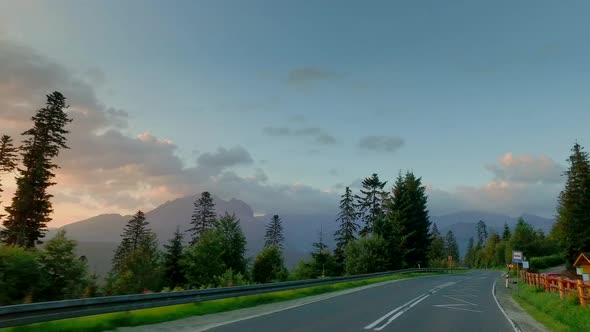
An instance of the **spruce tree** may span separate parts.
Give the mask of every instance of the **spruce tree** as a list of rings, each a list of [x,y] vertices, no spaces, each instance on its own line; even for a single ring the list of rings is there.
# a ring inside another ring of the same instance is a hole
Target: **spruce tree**
[[[479,220],[477,224],[477,228],[478,246],[482,248],[485,243],[488,236],[487,229],[487,227],[484,221],[480,220]]]
[[[511,236],[511,232],[507,222],[505,222],[504,225],[502,236],[502,241],[507,241],[509,240]]]
[[[399,242],[399,248],[405,265],[414,267],[418,264],[424,265],[428,259],[428,253],[431,240],[430,233],[430,224],[427,207],[427,198],[425,192],[425,188],[421,183],[421,178],[416,178],[413,173],[407,172],[403,177],[399,175],[393,187],[390,202],[386,208],[386,219],[391,221]]]
[[[71,120],[64,110],[68,108],[65,97],[60,92],[54,92],[47,96],[46,106],[42,108],[32,117],[33,127],[21,134],[30,137],[25,140],[21,151],[23,168],[19,168],[19,175],[17,179],[17,189],[10,206],[6,208],[8,215],[7,219],[3,222],[5,229],[1,233],[3,240],[6,244],[32,248],[37,244],[41,244],[47,230],[47,223],[51,221],[52,205],[50,200],[53,196],[46,191],[54,183],[50,180],[55,177],[53,170],[59,167],[51,160],[59,155],[60,150],[68,148],[65,135],[70,132],[64,128]]]
[[[372,228],[376,220],[383,217],[383,210],[382,206],[384,200],[387,196],[383,189],[387,182],[381,182],[377,174],[373,173],[371,177],[365,178],[362,182],[363,189],[360,189],[362,196],[355,196],[359,210],[359,214],[365,225],[360,232],[360,236],[366,236],[372,232]]]
[[[202,193],[200,198],[194,202],[194,210],[190,224],[194,226],[190,230],[192,238],[191,239],[191,245],[195,244],[203,234],[207,230],[212,228],[215,226],[216,218],[215,205],[212,197],[209,192],[206,191]]]
[[[349,187],[346,187],[345,192],[341,197],[340,206],[340,212],[336,220],[340,222],[339,230],[335,232],[336,245],[335,256],[338,263],[342,264],[344,260],[344,251],[349,242],[355,240],[360,227],[357,222],[358,215],[354,201],[354,197]]]
[[[579,253],[590,251],[590,212],[590,172],[590,164],[588,153],[582,150],[584,148],[577,143],[572,148],[572,153],[568,160],[569,167],[564,173],[567,177],[565,187],[561,192],[559,196],[557,210],[557,221],[552,231],[552,235],[558,242],[564,253],[568,266],[574,261]]]
[[[121,236],[122,238],[120,245],[116,248],[112,263],[114,271],[118,271],[125,260],[130,254],[140,248],[140,246],[151,232],[147,227],[149,223],[146,219],[145,215],[142,211],[138,211],[127,223],[124,228],[123,232]]]
[[[183,235],[178,226],[173,237],[165,247],[166,251],[164,254],[163,274],[165,284],[172,289],[177,286],[184,285],[186,282],[182,268],[181,262],[183,251]]]
[[[2,135],[0,138],[0,198],[3,191],[1,180],[1,176],[5,174],[13,172],[16,168],[17,164],[17,156],[18,148],[14,147],[13,141],[11,137],[7,135]],[[4,215],[0,213],[0,221]],[[0,200],[0,205],[2,202]],[[1,204],[0,207],[1,210]]]
[[[231,269],[233,273],[239,273],[243,274],[246,272],[247,260],[245,257],[246,251],[246,238],[240,225],[240,220],[233,214],[231,215],[226,212],[224,216],[220,218],[216,225],[216,228],[222,236],[223,240],[223,247],[224,249],[221,258],[227,269]]]
[[[438,229],[435,222],[432,227],[432,231],[431,235],[432,241],[429,250],[429,257],[430,265],[433,266],[440,264],[444,260],[446,259],[445,254],[445,241]]]
[[[465,255],[465,264],[469,267],[474,267],[475,255],[476,255],[474,243],[474,238],[470,237],[468,242],[467,251]]]
[[[446,235],[445,240],[445,245],[446,253],[448,256],[452,256],[454,262],[458,262],[460,257],[459,256],[459,247],[453,232],[449,230]]]
[[[272,218],[270,223],[266,226],[265,241],[265,247],[275,246],[280,249],[283,249],[283,244],[284,238],[283,231],[282,222],[278,215],[274,215]]]
[[[330,258],[330,253],[328,247],[324,241],[324,236],[323,229],[320,229],[318,236],[318,242],[315,242],[312,244],[315,250],[312,254],[313,263],[316,270],[314,274],[318,276],[325,277],[326,275],[326,269],[328,262]]]

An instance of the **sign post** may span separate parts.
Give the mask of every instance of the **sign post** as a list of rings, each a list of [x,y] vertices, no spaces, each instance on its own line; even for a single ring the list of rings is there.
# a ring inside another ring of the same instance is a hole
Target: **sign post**
[[[519,263],[522,263],[523,261],[523,255],[522,251],[514,251],[513,249],[512,254],[512,261],[516,263],[516,270],[517,290],[517,294],[519,294],[519,289],[518,285],[519,279],[519,268],[518,270]]]

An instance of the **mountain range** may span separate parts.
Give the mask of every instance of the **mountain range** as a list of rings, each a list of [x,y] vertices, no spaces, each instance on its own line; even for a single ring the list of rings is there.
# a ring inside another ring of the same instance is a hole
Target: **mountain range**
[[[120,242],[123,227],[132,216],[116,214],[103,214],[88,219],[72,223],[61,227],[67,231],[67,236],[79,242],[79,255],[86,255],[92,270],[103,276],[109,269],[113,251]],[[319,240],[320,230],[323,234],[323,241],[333,249],[335,245],[333,234],[339,228],[336,219],[337,210],[331,215],[310,215],[306,213],[286,215],[279,214],[283,222],[285,239],[284,250],[286,265],[293,268],[301,258],[306,258],[312,250],[312,244]],[[453,231],[459,243],[460,251],[464,255],[469,237],[475,236],[476,224],[479,220],[485,221],[489,231],[501,232],[505,221],[513,228],[517,218],[504,215],[478,211],[463,211],[450,214],[430,217],[431,222],[436,223],[443,237],[449,229]],[[200,195],[191,195],[169,201],[152,210],[145,213],[151,229],[157,234],[161,244],[166,244],[178,226],[182,232],[190,228],[189,222],[194,208],[194,203]],[[234,213],[240,220],[241,226],[247,239],[247,256],[252,257],[264,246],[265,226],[273,215],[255,216],[252,208],[244,201],[233,199],[226,201],[214,196],[214,201],[217,214]],[[554,220],[524,213],[522,217],[536,228],[541,228],[547,233],[552,227]],[[50,239],[59,229],[51,229],[45,238]]]

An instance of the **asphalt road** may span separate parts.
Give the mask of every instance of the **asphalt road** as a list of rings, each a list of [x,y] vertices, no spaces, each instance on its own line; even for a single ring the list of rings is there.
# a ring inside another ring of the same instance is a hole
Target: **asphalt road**
[[[494,300],[492,290],[493,282],[500,272],[494,271],[477,271],[471,273],[402,280],[397,282],[353,293],[335,297],[290,309],[232,323],[209,330],[221,332],[255,331],[259,332],[290,331],[304,332],[347,331],[429,331],[443,332],[448,331],[507,332],[515,331]]]

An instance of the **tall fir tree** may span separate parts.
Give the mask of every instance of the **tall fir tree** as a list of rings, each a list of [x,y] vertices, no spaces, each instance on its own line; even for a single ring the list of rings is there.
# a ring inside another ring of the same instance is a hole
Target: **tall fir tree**
[[[138,211],[128,222],[123,231],[122,238],[120,245],[116,248],[112,263],[112,269],[109,275],[108,282],[109,293],[122,294],[138,293],[147,290],[156,290],[160,287],[162,270],[161,265],[161,254],[156,234],[148,228],[149,223],[146,219],[143,211]]]
[[[399,242],[399,249],[405,266],[409,266],[413,267],[419,264],[423,265],[427,263],[430,244],[431,243],[430,226],[431,225],[428,214],[427,205],[427,198],[425,192],[425,188],[421,183],[421,178],[416,178],[414,174],[410,172],[406,172],[405,176],[399,175],[393,187],[390,202],[386,208],[386,218],[392,222]]]
[[[14,146],[13,140],[10,136],[6,135],[2,135],[0,138],[0,198],[3,191],[1,180],[2,175],[13,172],[16,169],[18,157],[18,148]],[[4,215],[0,213],[0,221]],[[2,201],[0,201],[0,210],[1,206]]]
[[[163,246],[166,250],[164,254],[163,273],[164,282],[168,287],[172,288],[183,285],[186,283],[181,263],[184,246],[183,245],[183,235],[178,226],[173,237],[168,244]]]
[[[215,205],[212,197],[209,192],[206,191],[202,193],[200,198],[194,202],[194,211],[190,223],[193,227],[188,231],[191,232],[191,245],[195,244],[206,230],[213,228],[215,226],[216,218]]]
[[[371,233],[375,221],[383,217],[383,203],[387,196],[387,194],[383,189],[387,182],[380,181],[378,175],[374,173],[371,177],[365,178],[362,182],[363,189],[360,189],[362,196],[356,194],[357,206],[359,210],[359,215],[364,222],[364,225],[360,232],[360,236],[365,236]]]
[[[432,241],[429,250],[429,260],[431,266],[440,265],[441,261],[445,261],[445,241],[437,227],[436,223],[433,223],[431,235]]]
[[[216,228],[222,236],[224,250],[221,256],[222,261],[224,262],[227,269],[231,269],[233,273],[239,273],[243,274],[246,272],[247,264],[247,259],[245,258],[246,250],[246,238],[240,225],[240,220],[233,214],[229,215],[226,211],[225,215],[220,218],[216,225]]]
[[[357,222],[358,217],[358,213],[355,206],[354,197],[350,188],[351,187],[346,187],[345,192],[341,197],[340,206],[340,211],[336,220],[336,221],[340,222],[339,229],[335,232],[336,246],[335,255],[338,263],[343,264],[344,260],[344,251],[349,242],[355,240],[360,227]]]
[[[126,224],[121,235],[122,239],[120,244],[115,250],[114,256],[112,262],[113,270],[118,271],[125,260],[131,253],[139,249],[145,238],[149,235],[150,231],[147,227],[149,223],[146,219],[145,215],[142,211],[138,211]]]
[[[446,235],[445,240],[445,245],[446,253],[448,256],[452,256],[453,262],[459,262],[460,258],[460,256],[458,244],[454,234],[451,230],[449,230]]]
[[[312,254],[312,258],[316,266],[319,271],[317,271],[317,275],[324,277],[326,276],[326,265],[328,261],[330,255],[328,247],[325,243],[324,238],[323,228],[321,226],[318,236],[318,241],[313,243],[312,246],[316,249]]]
[[[502,241],[507,241],[509,240],[511,236],[511,232],[507,222],[505,222],[504,225],[502,236]]]
[[[480,220],[479,220],[477,224],[477,228],[478,246],[482,248],[485,243],[488,236],[487,227],[484,221]]]
[[[19,175],[17,179],[17,189],[12,199],[11,205],[5,209],[9,215],[3,223],[5,228],[1,233],[2,238],[4,243],[32,249],[37,244],[41,244],[47,230],[47,223],[52,220],[50,216],[53,211],[50,199],[54,196],[48,193],[47,189],[54,184],[51,180],[55,177],[53,170],[59,167],[52,160],[58,156],[61,149],[68,149],[66,142],[66,135],[70,132],[64,128],[71,120],[64,110],[68,108],[65,97],[60,92],[54,92],[47,96],[46,106],[42,108],[32,117],[33,127],[21,134],[30,137],[25,140],[21,150],[23,168],[19,168]]]
[[[567,177],[565,187],[561,192],[559,196],[557,210],[557,221],[552,231],[552,235],[558,242],[563,252],[569,267],[580,252],[590,252],[590,212],[590,172],[590,164],[588,153],[582,150],[584,148],[577,143],[572,148],[572,153],[568,159],[569,167],[564,173]]]
[[[278,215],[274,215],[272,218],[270,223],[266,226],[265,241],[265,247],[275,246],[280,249],[283,249],[283,245],[284,239],[282,221]]]
[[[475,242],[473,237],[470,237],[468,243],[467,249],[464,260],[466,265],[469,267],[473,267],[474,266],[475,256],[476,255],[475,248]]]

